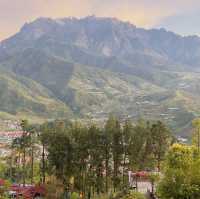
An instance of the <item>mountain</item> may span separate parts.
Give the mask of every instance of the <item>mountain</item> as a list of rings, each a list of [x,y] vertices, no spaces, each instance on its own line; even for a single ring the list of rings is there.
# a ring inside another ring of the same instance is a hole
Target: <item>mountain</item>
[[[117,114],[122,118],[131,118],[136,119],[140,117],[163,120],[179,133],[186,135],[191,128],[191,120],[199,115],[200,99],[199,73],[200,69],[200,38],[196,36],[183,37],[163,29],[152,29],[148,30],[137,27],[127,22],[123,22],[113,18],[100,18],[91,16],[82,19],[72,18],[56,19],[40,18],[30,23],[25,24],[18,33],[0,43],[0,68],[2,72],[0,78],[0,117],[11,117],[17,118],[28,116],[37,120],[41,120],[67,117],[72,118],[81,118],[85,120],[94,118],[101,121],[111,113]]]

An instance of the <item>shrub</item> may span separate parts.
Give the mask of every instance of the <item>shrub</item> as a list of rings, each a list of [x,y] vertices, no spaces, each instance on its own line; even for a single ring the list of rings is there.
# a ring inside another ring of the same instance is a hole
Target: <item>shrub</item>
[[[145,199],[145,196],[143,194],[133,191],[129,191],[128,193],[124,193],[120,192],[120,193],[116,195],[117,196],[113,198],[116,199]]]

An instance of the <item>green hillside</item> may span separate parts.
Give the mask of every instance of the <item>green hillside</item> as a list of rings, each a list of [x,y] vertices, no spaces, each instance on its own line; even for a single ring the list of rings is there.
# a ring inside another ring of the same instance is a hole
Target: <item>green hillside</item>
[[[0,78],[0,105],[1,109],[0,118],[22,118],[29,117],[33,119],[33,120],[49,118],[66,117],[72,114],[69,108],[64,103],[57,99],[52,97],[54,95],[50,91],[39,84],[27,78],[14,75],[14,74],[1,71]]]
[[[190,135],[192,119],[200,114],[200,101],[199,71],[200,57],[198,53],[200,49],[200,39],[196,37],[183,37],[164,30],[146,30],[114,19],[104,18],[89,17],[81,19],[73,19],[69,18],[57,20],[41,18],[24,26],[16,35],[0,43],[0,94],[0,118],[27,118],[36,122],[48,119],[62,118],[83,119],[84,121],[91,120],[103,122],[111,113],[116,115],[122,120],[128,119],[135,120],[142,118],[154,120],[161,120],[168,124],[175,132],[186,136]]]

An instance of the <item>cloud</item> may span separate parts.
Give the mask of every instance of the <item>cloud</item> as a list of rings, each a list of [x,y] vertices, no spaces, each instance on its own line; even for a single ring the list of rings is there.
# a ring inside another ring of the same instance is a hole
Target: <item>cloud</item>
[[[84,17],[82,16],[93,15],[111,17],[116,17],[123,20],[131,22],[138,26],[152,27],[159,23],[167,17],[193,11],[192,10],[200,7],[200,1],[198,0],[154,0],[88,0],[0,0],[0,25],[1,29],[0,34],[0,40],[13,34],[18,31],[21,26],[25,23],[33,20],[38,17],[42,16],[55,18],[71,16]]]
[[[165,27],[168,30],[174,31],[177,33],[184,35],[200,35],[200,20],[199,22],[200,17],[200,13],[196,11],[197,12],[193,11],[185,14],[185,13],[172,16],[171,16],[164,18],[157,24],[154,26],[157,28]]]

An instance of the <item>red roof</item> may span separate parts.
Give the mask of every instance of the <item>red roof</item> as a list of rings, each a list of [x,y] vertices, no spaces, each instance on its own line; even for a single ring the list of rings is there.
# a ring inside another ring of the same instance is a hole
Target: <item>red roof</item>
[[[134,176],[140,177],[144,177],[145,178],[149,176],[149,173],[145,171],[141,171],[139,172],[133,173]]]

